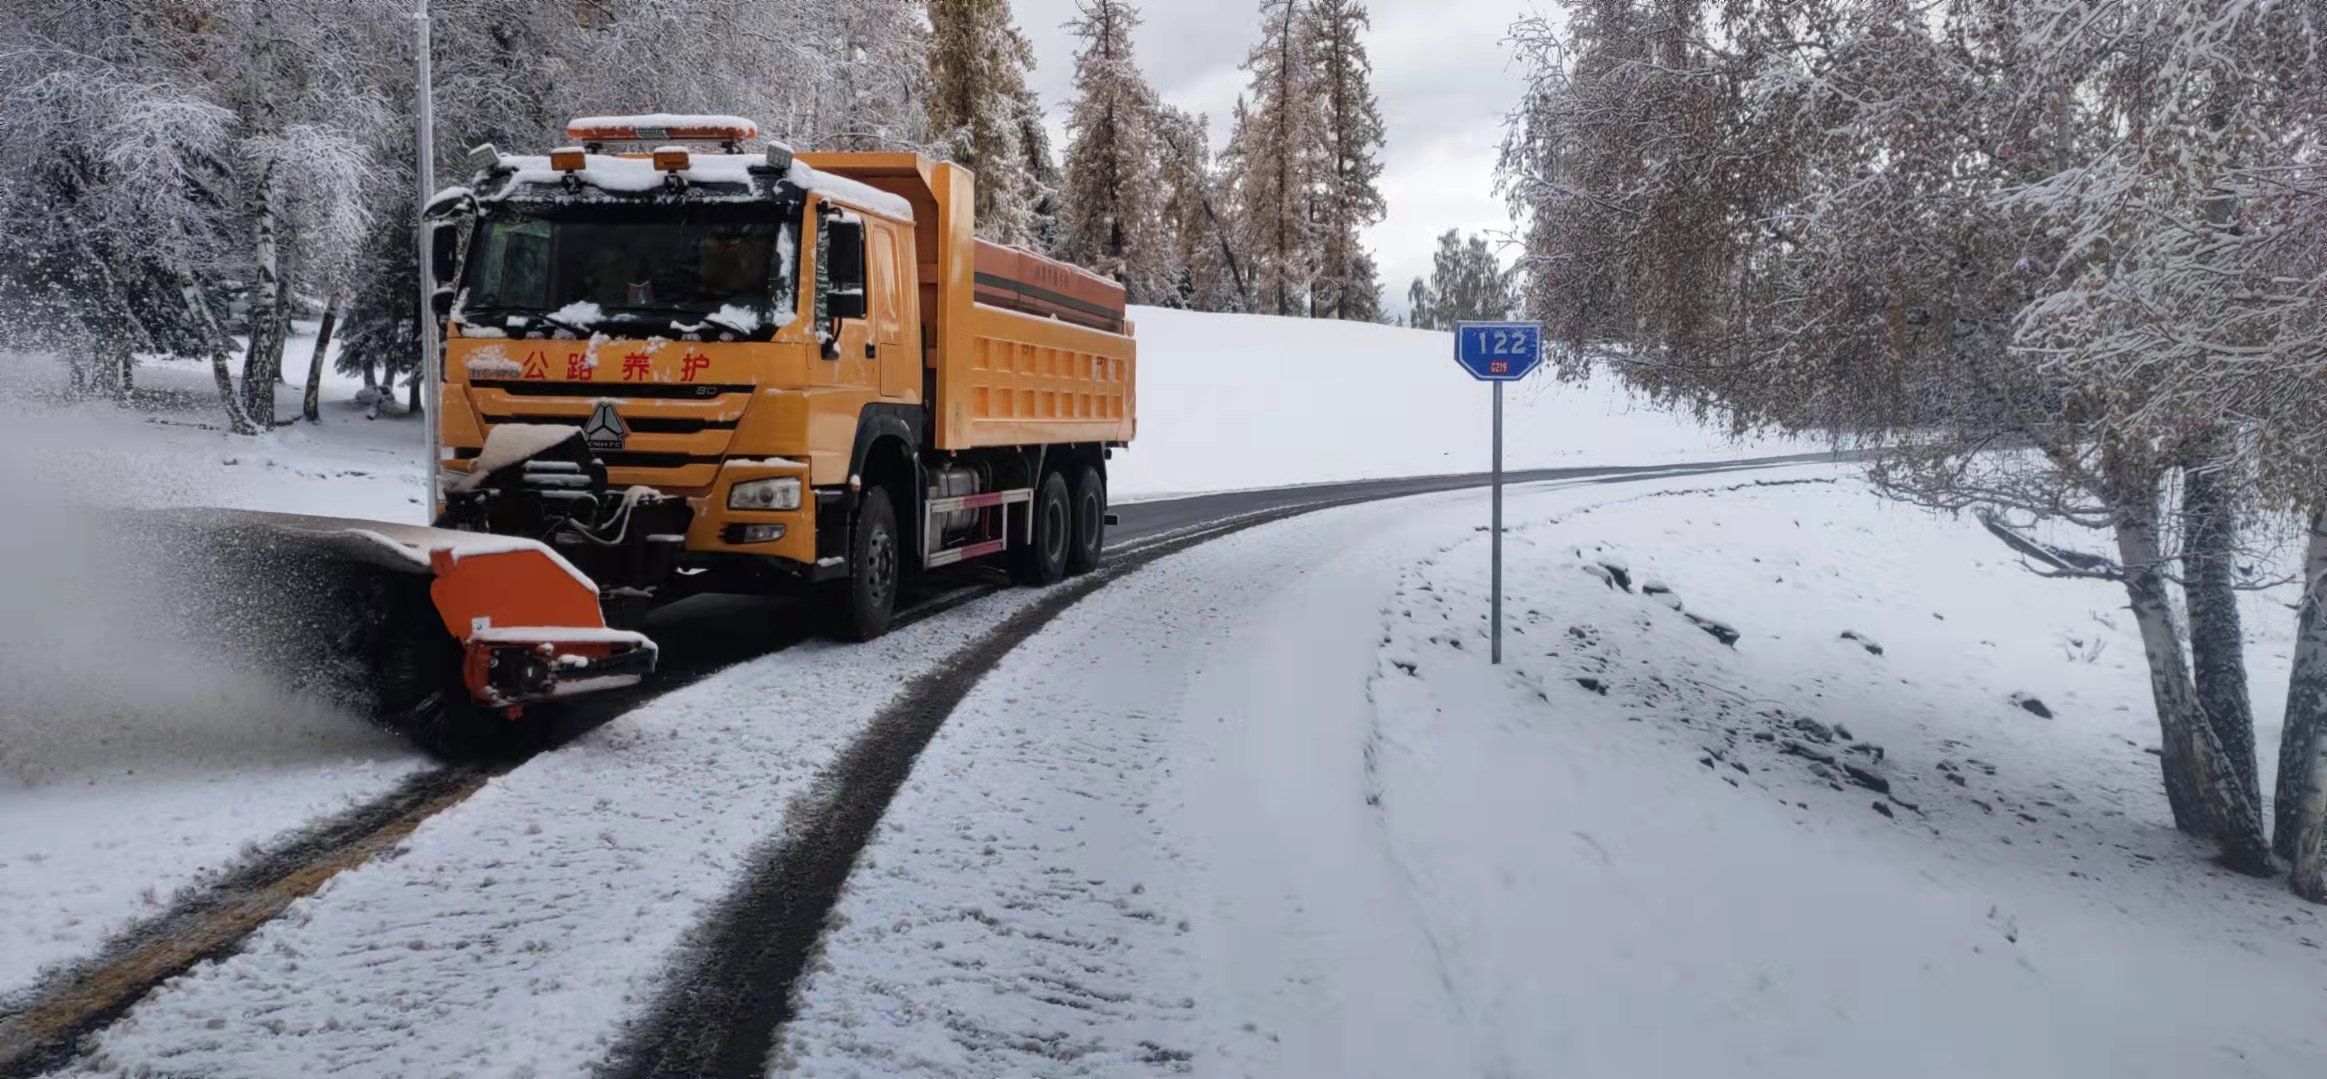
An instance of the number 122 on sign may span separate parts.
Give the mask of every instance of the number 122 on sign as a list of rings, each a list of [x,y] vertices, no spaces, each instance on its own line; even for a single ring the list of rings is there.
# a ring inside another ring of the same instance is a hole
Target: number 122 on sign
[[[1460,323],[1456,332],[1456,359],[1475,379],[1496,381],[1508,381],[1523,378],[1541,363],[1541,329],[1539,323]]]

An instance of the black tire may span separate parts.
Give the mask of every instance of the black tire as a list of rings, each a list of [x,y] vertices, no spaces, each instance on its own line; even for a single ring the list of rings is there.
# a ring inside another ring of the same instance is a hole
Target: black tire
[[[1069,574],[1087,573],[1097,567],[1102,557],[1105,539],[1106,494],[1104,481],[1098,469],[1091,466],[1084,466],[1072,490],[1072,519],[1073,531],[1067,553],[1066,569]]]
[[[1034,525],[1031,541],[1010,548],[1009,568],[1014,582],[1028,586],[1046,586],[1061,580],[1066,572],[1069,549],[1072,545],[1073,512],[1065,478],[1052,471],[1037,485],[1031,507]]]
[[[850,538],[850,572],[835,607],[833,634],[843,640],[862,642],[881,637],[891,626],[903,573],[904,559],[895,511],[888,491],[877,487],[867,490],[860,499]]]

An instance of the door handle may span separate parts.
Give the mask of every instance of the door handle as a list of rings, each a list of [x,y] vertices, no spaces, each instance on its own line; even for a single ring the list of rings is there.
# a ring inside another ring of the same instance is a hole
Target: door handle
[[[864,352],[865,358],[869,360],[877,358],[877,352],[875,343],[871,342],[867,342],[864,347]]]

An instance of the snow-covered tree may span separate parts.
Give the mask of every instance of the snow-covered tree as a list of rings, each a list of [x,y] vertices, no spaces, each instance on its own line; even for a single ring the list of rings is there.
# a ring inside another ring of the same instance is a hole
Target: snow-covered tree
[[[1533,85],[1509,123],[1501,182],[1522,216],[1528,310],[1559,333],[1570,367],[1604,341],[1632,346],[1616,368],[1637,385],[1750,425],[1822,431],[1877,447],[1876,479],[1902,498],[1985,513],[1993,528],[2045,574],[2106,577],[2124,586],[2146,649],[2168,801],[2181,827],[2217,838],[2227,863],[2257,873],[2270,864],[2234,711],[2198,685],[2223,680],[2222,667],[2194,669],[2172,589],[2192,510],[2173,501],[2194,477],[2240,483],[2221,453],[2240,443],[2213,412],[2185,408],[2162,370],[2143,371],[2116,331],[2162,295],[2143,275],[2153,245],[2220,254],[2229,232],[2206,224],[2220,188],[2188,141],[2209,129],[2201,102],[2239,80],[2228,66],[2178,65],[2162,58],[2184,47],[2251,62],[2260,46],[2206,47],[2220,24],[2268,20],[2261,7],[2158,0],[2104,11],[2065,0],[1963,0],[1929,12],[1903,3],[1572,0],[1564,33],[1530,19],[1515,30]],[[2087,524],[2109,534],[2108,555],[2068,552],[2031,538],[2036,520]],[[2189,280],[2214,275],[2214,300],[2234,301],[2239,277],[2200,258]],[[2238,335],[2187,337],[2181,354],[2237,354]],[[2216,599],[2204,584],[2189,596],[2202,621]]]
[[[1234,213],[1211,162],[1206,117],[1190,115],[1167,105],[1159,107],[1154,120],[1159,155],[1158,172],[1163,193],[1161,213],[1170,244],[1170,257],[1177,305],[1205,311],[1246,311],[1251,306],[1232,225]]]
[[[1320,160],[1316,175],[1315,216],[1318,248],[1312,312],[1317,316],[1375,322],[1381,317],[1381,288],[1373,256],[1363,244],[1362,231],[1381,220],[1388,209],[1378,187],[1386,132],[1371,84],[1371,65],[1362,36],[1371,26],[1363,0],[1310,0],[1302,14],[1302,32],[1308,39],[1315,106],[1320,126]]]
[[[1028,183],[1026,194],[1030,223],[1030,245],[1041,251],[1052,251],[1061,241],[1062,187],[1063,174],[1052,151],[1043,111],[1038,95],[1029,87],[1020,92],[1016,108],[1021,154]]]
[[[1031,46],[1013,24],[1007,0],[930,0],[930,55],[929,142],[933,149],[971,168],[977,175],[975,214],[979,236],[1012,245],[1039,245],[1037,210],[1041,195],[1031,163],[1027,126],[1030,95],[1026,78],[1034,63]]]
[[[1310,47],[1297,0],[1261,0],[1262,37],[1244,62],[1251,79],[1249,108],[1240,102],[1226,165],[1228,179],[1235,189],[1255,309],[1280,315],[1309,314],[1319,241],[1313,198],[1320,169],[1322,136]]]
[[[74,5],[18,5],[0,15],[0,61],[12,75],[0,96],[0,283],[11,296],[14,315],[0,334],[13,347],[52,350],[71,358],[77,385],[121,393],[130,390],[134,352],[162,351],[211,357],[232,429],[250,431],[226,364],[227,341],[217,283],[228,241],[233,114],[209,91],[199,59],[203,45],[185,32],[209,16],[202,7],[163,0],[94,0]]]
[[[774,90],[792,89],[796,99],[784,104],[785,111],[760,118],[774,137],[796,141],[800,147],[827,150],[881,150],[920,149],[926,128],[930,37],[927,6],[920,0],[861,0],[847,4],[796,4],[782,23],[789,59],[772,81]]]
[[[1430,280],[1417,279],[1409,289],[1409,324],[1419,328],[1452,330],[1457,322],[1507,320],[1516,306],[1509,273],[1502,267],[1485,236],[1463,237],[1458,230],[1448,230],[1438,238]]]
[[[1066,26],[1079,40],[1075,70],[1076,93],[1066,119],[1069,138],[1063,169],[1061,256],[1119,280],[1134,303],[1159,303],[1171,294],[1170,247],[1163,225],[1157,180],[1163,152],[1159,150],[1155,95],[1133,58],[1131,33],[1141,20],[1129,0],[1079,0],[1078,16]]]
[[[349,24],[390,10],[383,0],[239,0],[224,7],[216,21],[215,81],[225,88],[239,122],[232,162],[249,248],[249,332],[242,375],[243,407],[257,426],[276,423],[275,387],[281,379],[284,346],[304,267],[318,279],[334,281],[369,224],[372,208],[363,201],[364,179],[371,164],[367,137],[387,113],[379,87],[358,76],[363,60],[353,47],[363,39]]]

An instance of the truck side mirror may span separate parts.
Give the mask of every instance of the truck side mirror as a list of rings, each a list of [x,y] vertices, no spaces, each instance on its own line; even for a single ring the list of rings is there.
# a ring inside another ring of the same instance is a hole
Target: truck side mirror
[[[833,319],[861,319],[866,317],[866,297],[863,289],[859,287],[851,289],[835,288],[828,300],[828,312]]]
[[[861,317],[862,295],[865,283],[865,230],[861,221],[828,218],[823,224],[830,234],[829,259],[829,280],[835,295],[852,291],[857,292],[860,311],[855,317]]]
[[[434,290],[430,298],[430,304],[434,317],[441,322],[450,317],[457,290],[448,285]]]
[[[833,213],[819,217],[817,284],[819,325],[824,332],[824,358],[837,358],[838,322],[843,319],[864,319],[867,308],[865,272],[865,230],[862,222]]]
[[[458,270],[460,255],[459,247],[462,231],[461,222],[447,222],[431,224],[431,284],[437,288],[448,288],[453,285]]]

